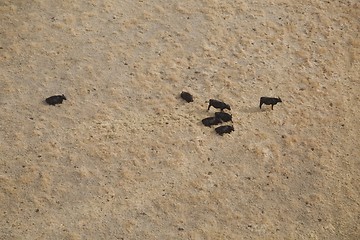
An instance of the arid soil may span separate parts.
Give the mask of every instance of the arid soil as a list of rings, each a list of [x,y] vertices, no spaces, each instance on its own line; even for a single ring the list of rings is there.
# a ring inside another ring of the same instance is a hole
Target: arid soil
[[[360,239],[360,112],[359,108],[360,76],[360,3],[356,0],[325,1],[317,0],[257,0],[253,1],[227,0],[155,0],[151,1],[131,0],[86,1],[2,0],[0,7],[0,239],[292,239]],[[206,110],[210,98],[222,100],[232,107],[234,132],[219,137],[212,128],[202,126],[201,119],[214,115],[215,109]],[[260,96],[281,97],[283,103],[258,109]],[[68,98],[60,105],[48,106],[43,99],[55,94],[63,94]],[[188,103],[180,98],[181,91],[187,91],[194,95],[194,102]]]

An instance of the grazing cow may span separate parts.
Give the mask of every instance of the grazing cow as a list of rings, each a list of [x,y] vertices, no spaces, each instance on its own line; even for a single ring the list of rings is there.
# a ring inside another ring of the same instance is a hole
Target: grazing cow
[[[183,91],[180,96],[181,96],[181,98],[188,102],[189,104],[189,102],[193,102],[193,97],[190,93],[186,92]]]
[[[63,100],[67,100],[65,96],[64,95],[64,94],[60,95],[56,95],[49,97],[45,99],[46,103],[50,105],[62,104]]]
[[[216,125],[221,123],[221,119],[220,119],[216,117],[209,117],[204,119],[203,118],[202,123],[206,126],[211,127],[212,125]]]
[[[224,109],[232,110],[231,109],[229,105],[225,103],[214,99],[211,99],[209,100],[208,111],[212,105],[214,108],[218,108],[221,109],[222,112]]]
[[[220,119],[224,122],[232,121],[232,115],[224,112],[215,112],[215,117]]]
[[[231,133],[233,130],[234,132],[234,130],[233,126],[229,125],[226,125],[222,126],[215,128],[215,130],[217,133],[218,134],[222,136],[225,133]]]
[[[271,105],[271,109],[273,110],[273,106],[277,104],[278,102],[282,102],[283,101],[279,98],[281,97],[276,98],[266,97],[261,97],[260,100],[260,106],[259,106],[261,110],[261,108],[262,104]]]

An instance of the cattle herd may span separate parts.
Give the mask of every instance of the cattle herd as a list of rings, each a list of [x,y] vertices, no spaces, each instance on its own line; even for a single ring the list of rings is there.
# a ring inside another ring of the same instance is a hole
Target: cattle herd
[[[211,107],[215,108],[216,109],[220,109],[220,112],[215,112],[214,116],[209,117],[202,119],[202,124],[208,127],[210,127],[214,125],[217,125],[228,122],[232,122],[232,116],[231,114],[224,111],[225,109],[231,111],[231,106],[221,101],[213,99],[209,99],[209,104],[207,110],[209,111]],[[273,109],[273,106],[282,101],[280,98],[262,97],[260,99],[260,110],[263,104],[267,105],[271,105],[271,109]],[[215,132],[221,136],[226,133],[230,133],[235,130],[234,129],[233,125],[223,125],[215,128]],[[193,102],[193,97],[190,93],[186,92],[183,91],[180,95],[182,99],[183,99],[188,102]]]
[[[210,99],[209,102],[208,108],[207,110],[209,111],[211,107],[218,109],[220,109],[220,112],[215,112],[214,116],[205,118],[201,121],[206,126],[211,127],[212,125],[216,125],[227,122],[231,121],[232,123],[232,115],[223,111],[226,109],[230,111],[231,109],[229,105],[221,101],[213,99]],[[231,125],[223,125],[215,128],[216,133],[222,136],[225,133],[230,133],[234,131],[234,127]]]
[[[202,124],[208,127],[215,125],[217,125],[228,122],[232,122],[232,115],[224,111],[225,109],[231,112],[231,106],[221,101],[213,99],[209,99],[209,104],[207,110],[209,111],[211,107],[216,109],[220,109],[220,111],[215,113],[213,116],[202,119]],[[259,106],[261,110],[263,104],[267,105],[271,105],[271,109],[273,109],[273,106],[282,101],[280,97],[276,98],[268,97],[260,97],[260,104]],[[67,100],[63,93],[62,95],[57,95],[51,96],[45,99],[45,102],[50,105],[62,104],[63,100]],[[215,132],[221,136],[226,133],[231,133],[234,129],[233,125],[223,125],[215,128]],[[180,97],[189,103],[194,101],[193,96],[189,93],[183,91],[180,95]]]

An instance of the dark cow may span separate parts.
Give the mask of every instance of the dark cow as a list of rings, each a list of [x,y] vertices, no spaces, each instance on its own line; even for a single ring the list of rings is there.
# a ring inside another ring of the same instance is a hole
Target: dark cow
[[[65,96],[64,95],[64,94],[60,95],[56,95],[49,97],[45,99],[46,103],[50,105],[62,104],[63,100],[67,100]]]
[[[230,132],[234,131],[234,127],[230,125],[223,125],[225,126],[220,126],[216,128],[215,127],[215,131],[218,132],[216,133],[222,136],[225,133],[232,133]]]
[[[222,112],[224,109],[232,110],[231,109],[229,105],[225,103],[214,99],[211,99],[209,100],[208,111],[212,105],[214,108],[218,108],[221,109]]]
[[[211,127],[212,125],[216,125],[221,123],[222,122],[221,119],[220,119],[216,117],[210,117],[203,119],[202,122],[205,126]]]
[[[224,122],[232,121],[232,115],[224,112],[215,112],[215,117],[220,119]]]
[[[283,101],[279,98],[281,97],[276,98],[266,97],[261,97],[260,100],[260,106],[259,106],[261,110],[261,108],[262,104],[269,105],[271,105],[271,109],[273,110],[273,106],[277,104],[278,102],[282,102]]]
[[[193,102],[193,97],[190,93],[186,92],[183,91],[180,96],[181,96],[181,98],[188,102],[189,104],[189,102]]]

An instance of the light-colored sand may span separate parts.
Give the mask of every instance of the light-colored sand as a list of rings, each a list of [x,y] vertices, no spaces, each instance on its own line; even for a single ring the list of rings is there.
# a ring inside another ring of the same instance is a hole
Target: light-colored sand
[[[358,1],[300,1],[296,0],[220,1],[216,0],[88,1],[2,0],[0,6],[0,239],[359,239],[360,235],[360,115],[359,107],[360,37],[360,5]],[[215,112],[206,112],[208,98],[222,99],[231,105],[235,132],[219,137],[212,129],[202,126],[201,120]],[[279,96],[284,100],[271,111],[268,105],[261,112],[257,106],[260,96]],[[63,93],[69,98],[62,105],[53,107],[42,102],[47,96]],[[189,104],[178,98],[182,90],[190,91],[196,100]]]

